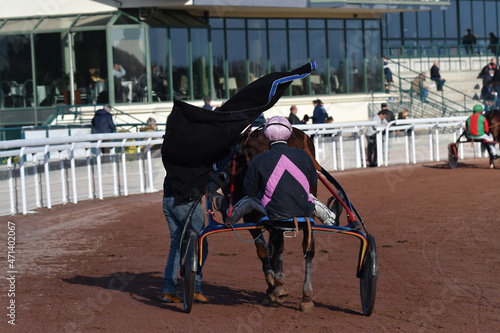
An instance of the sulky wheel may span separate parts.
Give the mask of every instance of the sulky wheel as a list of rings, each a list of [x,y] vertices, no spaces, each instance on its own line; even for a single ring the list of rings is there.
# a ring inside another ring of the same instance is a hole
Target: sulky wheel
[[[360,277],[360,291],[362,308],[364,316],[369,316],[372,314],[374,307],[376,295],[376,289],[378,277],[377,264],[377,255],[376,248],[375,239],[372,235],[368,234],[367,236],[368,244],[368,248],[365,256],[363,262]]]
[[[191,229],[188,233],[186,240],[185,255],[183,264],[181,267],[181,272],[183,277],[184,283],[183,287],[184,291],[184,311],[190,314],[194,300],[195,287],[196,275],[198,268],[198,238],[196,233]]]
[[[456,168],[458,161],[457,155],[456,152],[456,146],[452,145],[449,145],[448,148],[448,162],[451,169],[452,169]]]

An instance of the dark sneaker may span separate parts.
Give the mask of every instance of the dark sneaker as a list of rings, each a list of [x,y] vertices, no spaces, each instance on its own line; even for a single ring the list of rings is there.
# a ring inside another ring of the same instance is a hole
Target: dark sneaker
[[[161,301],[169,303],[181,303],[182,301],[182,300],[177,294],[173,294],[163,293],[160,298]]]

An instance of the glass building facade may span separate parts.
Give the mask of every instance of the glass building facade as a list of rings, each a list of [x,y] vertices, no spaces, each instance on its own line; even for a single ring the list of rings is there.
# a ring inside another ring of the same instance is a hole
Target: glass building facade
[[[381,61],[381,19],[277,18],[206,18],[192,16],[182,11],[166,11],[148,20],[141,20],[128,13],[119,11],[115,13],[22,19],[7,19],[0,22],[0,81],[1,87],[0,108],[6,110],[17,109],[16,114],[0,112],[0,125],[17,124],[42,124],[60,105],[91,105],[109,103],[116,105],[165,102],[175,99],[190,100],[202,100],[205,95],[216,99],[228,99],[250,82],[270,72],[291,70],[313,60],[318,65],[315,73],[300,81],[294,82],[285,96],[302,96],[331,94],[364,93],[383,90],[383,79]]]
[[[394,57],[420,56],[461,56],[469,54],[463,45],[463,38],[469,28],[476,39],[473,54],[493,54],[494,48],[490,48],[490,33],[499,36],[500,24],[498,20],[500,16],[500,1],[494,0],[451,0],[448,10],[420,11],[393,13],[385,14],[382,23],[382,32],[384,47],[384,54]]]

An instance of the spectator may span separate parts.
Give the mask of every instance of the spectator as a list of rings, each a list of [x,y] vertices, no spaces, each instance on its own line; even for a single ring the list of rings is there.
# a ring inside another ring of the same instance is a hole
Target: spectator
[[[203,100],[204,100],[204,104],[202,108],[205,109],[212,111],[213,109],[213,107],[211,105],[211,98],[209,96],[205,96]]]
[[[437,91],[442,91],[443,86],[446,80],[441,77],[439,70],[439,60],[435,60],[434,63],[434,64],[431,68],[430,72],[431,74],[431,80],[436,81]]]
[[[491,58],[489,63],[485,66],[482,69],[478,75],[477,79],[478,78],[482,79],[483,83],[483,86],[486,85],[489,80],[493,80],[496,76],[500,81],[500,75],[498,74],[498,70],[496,64],[496,58]]]
[[[167,82],[159,71],[157,65],[153,65],[152,68],[152,89],[159,100],[163,101],[167,100],[168,95],[168,91]]]
[[[113,118],[111,114],[111,106],[108,104],[102,109],[97,110],[91,122],[92,124],[94,133],[111,133],[115,131],[116,127],[113,121]]]
[[[398,120],[408,119],[408,115],[409,113],[407,109],[404,109],[403,111],[398,114]]]
[[[484,100],[488,106],[494,108],[497,106],[498,100],[498,94],[496,90],[494,89],[492,80],[490,79],[489,79],[482,89],[480,98]]]
[[[94,116],[91,122],[93,127],[93,133],[111,133],[115,131],[116,127],[113,121],[113,118],[111,114],[111,105],[105,105],[103,109],[100,109],[96,111]],[[108,153],[110,150],[110,148],[101,148],[102,153]]]
[[[369,167],[378,167],[377,156],[377,142],[376,144],[377,127],[383,126],[387,124],[386,117],[386,111],[382,110],[377,113],[371,120],[376,122],[376,125],[369,127],[366,132],[366,136],[368,144],[367,145],[367,156]]]
[[[290,113],[288,117],[289,122],[293,125],[296,124],[303,124],[303,122],[299,119],[297,115],[296,115],[298,110],[296,105],[292,105],[290,108]]]
[[[384,55],[383,58],[383,65],[385,77],[387,83],[392,83],[393,81],[392,72],[388,64],[388,60],[387,56]]]
[[[326,120],[326,123],[333,123],[334,119],[332,118],[334,117],[328,116]]]
[[[412,91],[417,94],[418,94],[422,102],[426,102],[426,99],[428,95],[428,89],[430,88],[429,86],[425,86],[424,82],[426,79],[426,73],[422,72],[415,78],[414,79],[412,83]]]
[[[312,119],[313,120],[313,124],[318,124],[325,123],[328,116],[328,115],[325,109],[321,100],[319,99],[313,101],[313,105],[315,106]]]
[[[147,132],[156,131],[157,129],[157,123],[155,118],[149,117],[146,122],[146,126],[145,126],[140,129],[140,132]]]
[[[489,45],[489,47],[488,47],[495,56],[498,57],[499,53],[499,38],[492,32],[490,32],[489,35],[490,40]]]
[[[466,35],[464,37],[463,35],[462,43],[465,47],[466,53],[469,54],[469,53],[472,54],[474,53],[474,46],[476,43],[476,36],[471,33],[471,29],[467,29]]]
[[[115,63],[113,67],[114,84],[115,92],[115,101],[118,103],[124,102],[128,100],[127,96],[129,92],[129,88],[122,85],[122,80],[125,75],[126,75],[126,71],[123,67],[122,65]]]

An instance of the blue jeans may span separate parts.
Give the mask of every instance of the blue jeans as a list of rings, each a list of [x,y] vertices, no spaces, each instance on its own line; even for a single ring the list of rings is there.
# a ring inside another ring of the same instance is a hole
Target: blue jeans
[[[177,279],[180,262],[180,257],[179,248],[185,221],[190,210],[193,204],[197,205],[191,218],[192,226],[195,232],[199,233],[204,226],[204,215],[201,205],[194,201],[184,205],[174,206],[174,197],[165,197],[163,200],[163,209],[170,231],[170,250],[168,256],[164,273],[164,280],[162,292],[172,294],[177,293]],[[202,275],[202,267],[199,267],[196,278],[195,292],[200,292]],[[206,238],[203,243],[203,257],[202,264],[206,259],[208,251],[208,246]]]

